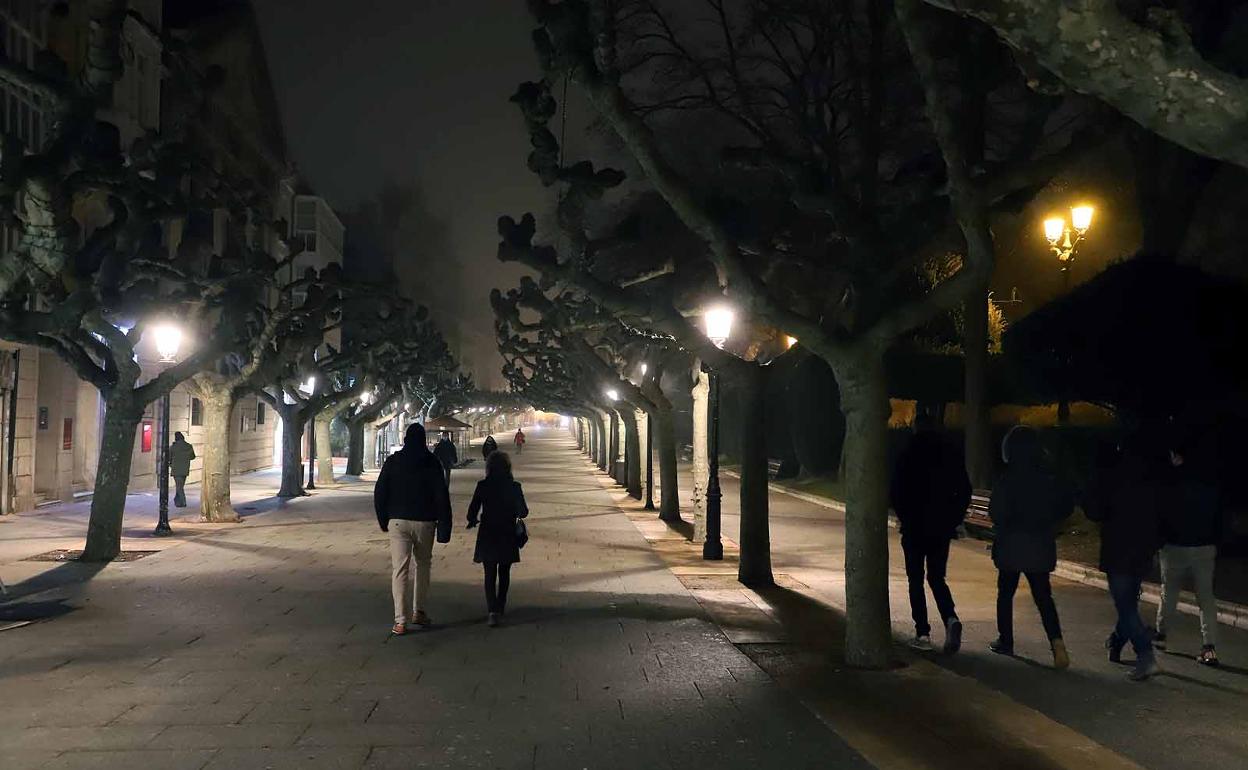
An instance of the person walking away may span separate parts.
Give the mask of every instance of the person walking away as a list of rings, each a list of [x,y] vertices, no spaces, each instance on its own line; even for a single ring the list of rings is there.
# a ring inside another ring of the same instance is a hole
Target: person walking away
[[[950,544],[965,516],[971,495],[971,486],[961,451],[939,434],[934,419],[923,413],[915,419],[915,433],[898,459],[891,485],[892,506],[899,521],[915,632],[913,647],[923,650],[932,649],[924,582],[925,575],[945,628],[944,652],[954,654],[961,646],[962,625],[956,614],[955,603],[945,580]]]
[[[389,533],[392,571],[392,593],[394,605],[393,635],[403,635],[412,627],[420,629],[431,624],[427,609],[430,586],[431,559],[434,540],[449,542],[451,526],[451,506],[442,465],[427,448],[425,430],[421,424],[413,424],[407,428],[403,448],[386,459],[375,485],[374,500],[376,514],[381,530]],[[416,564],[414,577],[412,570],[413,559]]]
[[[1073,496],[1068,487],[1048,468],[1037,431],[1024,426],[1014,426],[1006,436],[1002,445],[1002,456],[1007,468],[995,485],[989,502],[989,513],[994,529],[992,552],[994,563],[998,570],[997,617],[998,638],[989,645],[993,652],[1012,656],[1014,648],[1013,621],[1013,601],[1021,575],[1025,575],[1051,647],[1055,669],[1068,669],[1070,661],[1062,636],[1059,618],[1052,592],[1050,574],[1057,568],[1056,529],[1073,512]]]
[[[1160,486],[1157,481],[1158,464],[1148,450],[1149,444],[1139,437],[1133,437],[1108,465],[1102,477],[1090,492],[1085,509],[1089,518],[1102,524],[1099,568],[1105,573],[1117,616],[1116,626],[1105,643],[1110,661],[1120,663],[1123,648],[1129,641],[1136,654],[1136,665],[1128,677],[1134,681],[1147,680],[1159,672],[1150,631],[1143,622],[1139,609],[1139,596],[1143,580],[1151,570],[1154,558],[1160,546]]]
[[[488,460],[490,454],[497,450],[498,446],[497,442],[492,435],[487,435],[482,445],[482,453],[483,459]]]
[[[1214,584],[1217,550],[1222,534],[1222,514],[1217,486],[1204,477],[1192,466],[1186,447],[1177,445],[1169,451],[1169,465],[1164,476],[1164,507],[1161,520],[1162,547],[1160,557],[1162,583],[1161,598],[1157,616],[1155,646],[1166,650],[1168,629],[1176,611],[1183,580],[1189,573],[1192,577],[1200,611],[1202,650],[1196,660],[1201,664],[1215,666],[1219,664],[1216,648],[1218,620]]]
[[[497,626],[505,612],[512,564],[520,561],[517,521],[529,516],[521,485],[513,479],[510,457],[504,451],[494,451],[486,459],[486,476],[477,485],[468,510],[468,529],[479,525],[473,562],[483,565],[489,627]]]
[[[176,488],[174,503],[175,507],[183,508],[187,506],[185,495],[185,482],[190,473],[191,462],[197,457],[192,445],[186,441],[183,433],[175,432],[174,440],[170,447],[169,453],[170,473],[174,479]]]
[[[514,438],[514,442],[517,454],[521,454],[527,439],[522,429],[518,429]]]
[[[458,456],[456,448],[451,440],[449,431],[444,431],[440,434],[440,438],[433,451],[434,456],[438,459],[444,469],[445,483],[449,487],[452,468],[458,463]]]

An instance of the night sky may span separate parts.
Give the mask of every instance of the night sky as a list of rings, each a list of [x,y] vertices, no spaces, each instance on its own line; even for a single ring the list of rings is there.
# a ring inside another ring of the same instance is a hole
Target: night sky
[[[444,217],[450,229],[452,257],[463,267],[457,297],[430,303],[450,339],[462,339],[465,364],[483,386],[502,386],[487,295],[490,288],[514,285],[518,272],[497,262],[495,222],[499,214],[541,210],[546,194],[524,165],[529,146],[517,112],[508,100],[519,82],[539,74],[528,37],[532,26],[523,2],[422,0],[255,0],[285,126],[290,154],[311,184],[341,212],[376,191],[386,179],[419,184],[435,214]]]

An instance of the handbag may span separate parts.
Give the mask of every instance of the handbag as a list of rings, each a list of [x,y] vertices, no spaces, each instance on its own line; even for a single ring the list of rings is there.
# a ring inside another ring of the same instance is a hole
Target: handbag
[[[527,530],[527,526],[522,519],[516,519],[515,524],[515,532],[518,549],[522,549],[527,543],[529,539],[529,535]]]

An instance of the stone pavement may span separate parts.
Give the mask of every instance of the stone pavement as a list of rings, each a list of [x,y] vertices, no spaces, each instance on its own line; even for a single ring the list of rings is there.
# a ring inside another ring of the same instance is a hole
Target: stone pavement
[[[1126,668],[1108,663],[1101,647],[1113,621],[1112,605],[1105,591],[1055,578],[1054,590],[1073,664],[1069,672],[1054,672],[1038,616],[1024,582],[1015,601],[1017,659],[991,654],[986,646],[995,636],[995,569],[983,542],[969,539],[954,544],[949,567],[950,583],[965,630],[964,650],[957,656],[908,657],[912,665],[897,678],[839,671],[834,663],[840,611],[844,608],[844,538],[843,513],[775,492],[770,496],[772,561],[780,589],[751,599],[763,604],[770,615],[792,626],[828,610],[815,645],[773,645],[752,655],[768,671],[791,686],[874,762],[902,767],[1102,767],[1119,757],[1147,768],[1223,768],[1244,766],[1248,751],[1248,631],[1221,625],[1219,651],[1225,663],[1219,670],[1200,667],[1192,659],[1201,647],[1196,618],[1181,614],[1171,640],[1171,652],[1159,655],[1165,674],[1142,685],[1125,681]],[[968,761],[970,753],[1003,750],[1004,731],[1015,731],[1020,741],[1036,750],[1087,739],[1116,756],[1098,753],[1096,761],[1068,764],[1043,751],[1002,754],[1011,758],[1006,764]],[[895,634],[900,640],[913,635],[898,535],[890,529],[891,604]],[[723,477],[724,536],[735,541],[739,532],[737,479]],[[875,742],[899,709],[904,709],[906,729],[893,728],[892,744]],[[873,697],[883,717],[873,724],[866,716]],[[1150,623],[1156,606],[1144,603],[1141,608]],[[845,718],[864,715],[861,725],[845,725]],[[844,712],[851,692],[863,699]],[[897,690],[896,683],[908,679],[913,688]],[[812,658],[812,647],[823,650],[821,659]],[[907,741],[912,747],[898,754],[897,746]],[[688,468],[680,481],[689,490]]]
[[[469,468],[452,476],[458,528],[450,545],[436,547],[431,612],[438,627],[403,637],[389,636],[388,545],[371,512],[371,482],[347,483],[280,506],[264,499],[266,486],[256,481],[256,511],[241,524],[206,527],[137,562],[109,565],[84,582],[62,581],[18,601],[55,602],[69,611],[57,617],[0,633],[0,767],[5,768],[488,768],[868,768],[859,754],[730,642],[616,503],[614,495],[563,437],[537,433],[516,466],[530,502],[532,539],[515,569],[506,625],[487,629],[478,566],[471,564],[471,536],[462,527],[467,498],[481,470]],[[81,535],[83,516],[60,513],[61,521],[36,515],[0,526],[0,568],[10,584],[29,584],[14,558]],[[139,536],[151,525],[138,513],[131,523]],[[54,536],[31,529],[42,522]]]

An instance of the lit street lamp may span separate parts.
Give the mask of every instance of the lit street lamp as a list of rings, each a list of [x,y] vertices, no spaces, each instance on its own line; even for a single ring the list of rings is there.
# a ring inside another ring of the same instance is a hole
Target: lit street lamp
[[[645,471],[646,477],[645,484],[646,488],[645,495],[644,510],[654,510],[653,489],[653,428],[651,414],[647,409],[645,418],[646,422],[646,464]],[[641,366],[641,373],[644,380],[648,372],[648,364],[643,362]]]
[[[1052,253],[1059,259],[1061,272],[1068,275],[1070,267],[1076,255],[1076,251],[1090,227],[1094,213],[1094,207],[1087,205],[1080,205],[1071,208],[1069,225],[1064,217],[1056,216],[1045,219],[1043,223],[1044,236],[1049,243]]]
[[[309,447],[308,477],[305,489],[311,490],[315,489],[316,433],[315,414],[310,414],[308,422],[308,441]],[[299,389],[311,396],[315,395],[317,381],[315,376],[310,376],[306,382]]]
[[[158,475],[158,501],[159,519],[154,534],[158,536],[166,536],[172,534],[169,518],[170,438],[169,424],[170,420],[170,403],[171,395],[168,391],[161,397],[160,408],[160,432],[159,437],[160,449]],[[153,329],[153,333],[160,363],[167,364],[175,363],[182,339],[182,332],[178,327],[163,323]]]
[[[703,560],[723,560],[723,547],[721,539],[721,505],[722,495],[719,478],[719,376],[717,371],[703,362],[703,369],[707,372],[709,382],[708,405],[709,414],[708,427],[708,446],[709,475],[706,494],[706,534],[703,549]],[[721,350],[729,338],[735,316],[732,310],[724,307],[716,307],[707,312],[705,318],[706,336]]]
[[[609,465],[608,472],[609,476],[619,482],[618,467],[618,459],[620,439],[620,435],[617,410],[613,407],[610,413],[611,419],[609,437]],[[607,398],[614,404],[619,398],[618,392],[614,389],[607,389],[606,394]]]

